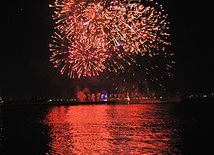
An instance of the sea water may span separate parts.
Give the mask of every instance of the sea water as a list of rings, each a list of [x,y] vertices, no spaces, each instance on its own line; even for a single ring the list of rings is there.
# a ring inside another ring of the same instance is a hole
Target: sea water
[[[15,154],[33,154],[37,155],[48,154],[58,154],[62,155],[67,154],[152,154],[213,154],[214,135],[213,131],[214,109],[214,103],[210,102],[194,102],[154,104],[97,105],[54,106],[46,105],[17,105],[0,107],[0,151],[2,155],[6,154],[10,155]]]

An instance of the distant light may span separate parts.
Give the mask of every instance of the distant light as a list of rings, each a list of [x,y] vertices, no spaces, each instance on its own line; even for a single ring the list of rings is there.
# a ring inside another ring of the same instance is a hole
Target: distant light
[[[4,103],[4,102],[0,96],[0,103],[3,103]],[[1,107],[1,104],[0,105]]]
[[[49,99],[49,102],[52,102],[52,99]]]
[[[160,96],[160,99],[162,99],[162,96]]]
[[[206,96],[208,95],[203,95],[204,98],[208,97]]]
[[[105,94],[101,94],[101,98],[104,98]]]
[[[101,98],[108,98],[108,95],[106,94],[101,94]]]

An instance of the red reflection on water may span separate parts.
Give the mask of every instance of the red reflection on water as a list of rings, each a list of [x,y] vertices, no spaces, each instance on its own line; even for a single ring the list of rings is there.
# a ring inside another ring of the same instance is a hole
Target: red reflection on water
[[[172,142],[171,137],[175,138],[174,131],[172,128],[167,127],[167,123],[171,123],[167,115],[162,115],[157,107],[149,105],[95,105],[93,106],[72,106],[66,107],[62,106],[58,107],[53,107],[49,112],[44,121],[50,128],[50,139],[49,146],[52,148],[48,154],[162,154],[179,152],[176,148],[172,147],[171,142]]]

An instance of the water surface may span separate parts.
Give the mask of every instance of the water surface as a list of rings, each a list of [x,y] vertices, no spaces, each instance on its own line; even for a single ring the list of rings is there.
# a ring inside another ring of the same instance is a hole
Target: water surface
[[[213,104],[209,103],[174,103],[172,104],[141,104],[119,105],[92,105],[70,106],[44,106],[40,105],[16,106],[7,106],[0,109],[1,115],[0,129],[2,149],[5,154],[188,154],[192,153],[197,154],[208,154],[213,153],[212,148],[214,135],[212,130],[213,112]]]

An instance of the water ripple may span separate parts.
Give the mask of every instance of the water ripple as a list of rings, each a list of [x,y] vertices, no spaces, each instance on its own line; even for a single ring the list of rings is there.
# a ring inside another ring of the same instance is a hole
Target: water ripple
[[[47,154],[180,154],[180,150],[176,147],[181,141],[179,133],[179,122],[169,109],[156,105],[156,106],[148,104],[149,105],[104,105],[82,106],[67,106],[53,107],[49,109],[48,113],[42,122],[50,127],[50,138],[49,145],[51,149]]]

